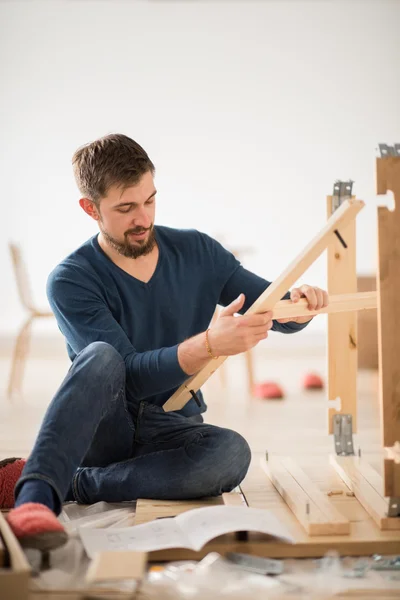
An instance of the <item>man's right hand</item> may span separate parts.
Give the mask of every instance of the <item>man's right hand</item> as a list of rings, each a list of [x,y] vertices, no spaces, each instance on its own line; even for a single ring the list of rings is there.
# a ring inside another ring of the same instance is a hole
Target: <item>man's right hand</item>
[[[244,294],[240,294],[240,296],[229,305],[222,309],[215,323],[210,329],[208,333],[208,338],[211,351],[214,356],[226,356],[235,355],[245,351],[249,350],[258,344],[258,342],[268,337],[268,333],[273,324],[272,317],[272,311],[256,314],[240,315],[236,316],[234,315],[240,311],[244,304],[245,300]]]

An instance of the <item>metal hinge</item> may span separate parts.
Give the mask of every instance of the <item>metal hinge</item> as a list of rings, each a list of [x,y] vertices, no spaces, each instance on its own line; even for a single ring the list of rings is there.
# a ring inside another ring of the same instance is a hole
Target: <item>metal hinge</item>
[[[350,199],[352,195],[352,188],[354,181],[350,180],[346,182],[338,180],[334,184],[333,188],[332,203],[332,213],[346,200]]]
[[[353,435],[352,426],[352,415],[348,414],[335,414],[333,417],[333,430],[335,449],[337,455],[342,456],[347,456],[354,455]]]
[[[397,143],[392,146],[385,144],[379,144],[379,149],[381,157],[384,158],[390,156],[400,156],[400,143]]]
[[[400,517],[400,497],[391,497],[389,498],[388,511],[388,517]]]

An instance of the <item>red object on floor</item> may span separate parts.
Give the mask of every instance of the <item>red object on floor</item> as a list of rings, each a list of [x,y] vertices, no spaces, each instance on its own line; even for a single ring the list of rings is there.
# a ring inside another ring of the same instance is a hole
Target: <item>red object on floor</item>
[[[310,373],[306,374],[303,380],[303,388],[307,390],[308,389],[323,389],[324,387],[324,383],[321,377],[318,375],[314,373]]]
[[[66,542],[68,537],[64,528],[57,518],[53,511],[43,504],[30,502],[21,505],[10,511],[6,518],[10,527],[22,546],[36,548],[43,551],[54,549],[62,545]]]
[[[263,382],[265,383],[256,384],[253,388],[253,395],[260,398],[267,399],[281,399],[285,396],[282,389],[277,383],[271,382]]]
[[[26,459],[16,458],[10,458],[0,461],[0,509],[10,509],[14,507],[15,500],[14,493],[14,489],[17,482],[20,477],[26,462]]]

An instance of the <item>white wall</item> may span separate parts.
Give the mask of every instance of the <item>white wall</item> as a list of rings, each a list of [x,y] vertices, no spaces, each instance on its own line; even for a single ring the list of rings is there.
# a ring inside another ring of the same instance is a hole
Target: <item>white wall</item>
[[[158,222],[172,226],[194,226],[211,234],[222,233],[230,245],[253,245],[256,251],[244,261],[248,267],[273,280],[325,221],[325,198],[337,178],[355,180],[355,193],[368,203],[358,222],[358,263],[360,273],[373,272],[376,264],[375,209],[376,205],[374,160],[377,143],[400,141],[399,1],[393,0],[200,2],[192,1],[31,1],[0,2],[0,155],[1,159],[0,334],[15,330],[23,314],[19,306],[7,250],[7,239],[19,240],[25,251],[35,297],[45,304],[45,279],[55,264],[96,231],[94,223],[81,211],[70,165],[72,153],[80,145],[109,132],[122,132],[136,139],[145,147],[158,168]],[[302,280],[324,286],[326,278],[325,261],[322,257]],[[322,318],[311,326],[318,330],[326,325]]]

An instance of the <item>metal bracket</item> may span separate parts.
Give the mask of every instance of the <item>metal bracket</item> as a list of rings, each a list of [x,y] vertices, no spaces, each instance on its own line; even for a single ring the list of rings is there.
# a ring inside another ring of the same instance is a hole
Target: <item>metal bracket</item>
[[[388,511],[388,517],[400,517],[400,497],[391,497],[389,498]]]
[[[379,144],[379,149],[381,157],[384,158],[390,156],[400,156],[400,143],[397,143],[392,146],[385,144]]]
[[[354,455],[353,435],[352,426],[352,415],[348,414],[335,414],[333,417],[333,430],[335,450],[336,454],[340,456],[347,456]]]
[[[351,180],[345,182],[338,180],[334,183],[333,189],[332,202],[332,213],[346,200],[350,199],[352,195],[352,187],[354,182]]]
[[[371,569],[378,571],[400,571],[400,555],[393,558],[388,559],[384,558],[380,555],[373,555],[373,563]]]

